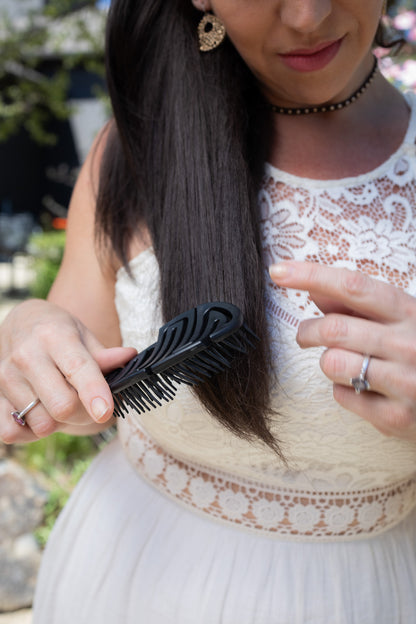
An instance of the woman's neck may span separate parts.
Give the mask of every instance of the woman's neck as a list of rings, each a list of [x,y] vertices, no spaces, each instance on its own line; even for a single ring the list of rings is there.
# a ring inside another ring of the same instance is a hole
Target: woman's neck
[[[275,114],[273,118],[275,139],[273,143],[269,159],[272,164],[282,170],[301,177],[316,179],[336,179],[355,176],[372,170],[385,161],[399,146],[402,142],[408,126],[410,112],[404,97],[379,73],[367,91],[357,102],[342,110],[326,113],[293,117]]]

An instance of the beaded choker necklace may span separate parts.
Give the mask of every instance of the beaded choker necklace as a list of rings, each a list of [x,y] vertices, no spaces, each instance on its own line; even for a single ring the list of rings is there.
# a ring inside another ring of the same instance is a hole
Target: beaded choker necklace
[[[355,102],[367,89],[373,80],[377,71],[377,59],[375,58],[372,70],[368,76],[358,89],[348,98],[338,103],[317,106],[313,106],[297,108],[287,108],[269,104],[269,108],[275,113],[287,115],[305,115],[309,114],[330,112],[342,109]]]

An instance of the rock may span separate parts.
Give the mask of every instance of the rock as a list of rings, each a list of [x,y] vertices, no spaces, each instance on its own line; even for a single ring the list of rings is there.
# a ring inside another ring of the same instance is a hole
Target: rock
[[[0,545],[0,611],[13,611],[31,606],[33,598],[38,569],[40,564],[41,556],[40,550],[32,535],[21,536],[15,541],[11,540]]]
[[[47,499],[47,494],[37,483],[34,478],[14,461],[2,459],[0,463],[0,612],[13,611],[30,606],[32,603],[37,574],[41,558],[41,551],[32,533],[42,521],[44,505]]]
[[[13,460],[0,460],[0,544],[13,537],[17,537],[33,530],[40,524],[43,516],[43,508],[46,501],[46,492],[40,488],[32,476],[28,473]]]

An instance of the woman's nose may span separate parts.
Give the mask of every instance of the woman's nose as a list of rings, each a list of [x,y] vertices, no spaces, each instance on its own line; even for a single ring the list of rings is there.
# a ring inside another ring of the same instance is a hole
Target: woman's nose
[[[314,32],[330,14],[332,9],[332,0],[282,0],[280,8],[280,20],[284,25],[293,30],[306,34]]]

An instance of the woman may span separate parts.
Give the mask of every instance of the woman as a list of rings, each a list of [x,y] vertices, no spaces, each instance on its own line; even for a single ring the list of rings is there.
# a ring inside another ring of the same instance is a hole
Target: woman
[[[81,173],[71,202],[66,255],[48,302],[24,302],[6,319],[1,334],[1,437],[5,442],[29,441],[57,430],[88,434],[112,423],[112,398],[101,373],[125,362],[134,353],[152,342],[162,322],[202,301],[221,299],[240,305],[250,326],[261,336],[260,345],[239,368],[198,388],[197,397],[182,389],[175,401],[143,416],[132,413],[119,424],[119,437],[92,464],[57,523],[44,557],[35,604],[35,623],[97,622],[302,624],[306,623],[411,622],[416,610],[416,388],[415,176],[416,104],[413,96],[402,97],[379,73],[371,51],[384,8],[379,0],[144,0],[113,0],[108,29],[108,73],[115,120],[101,135]]]

